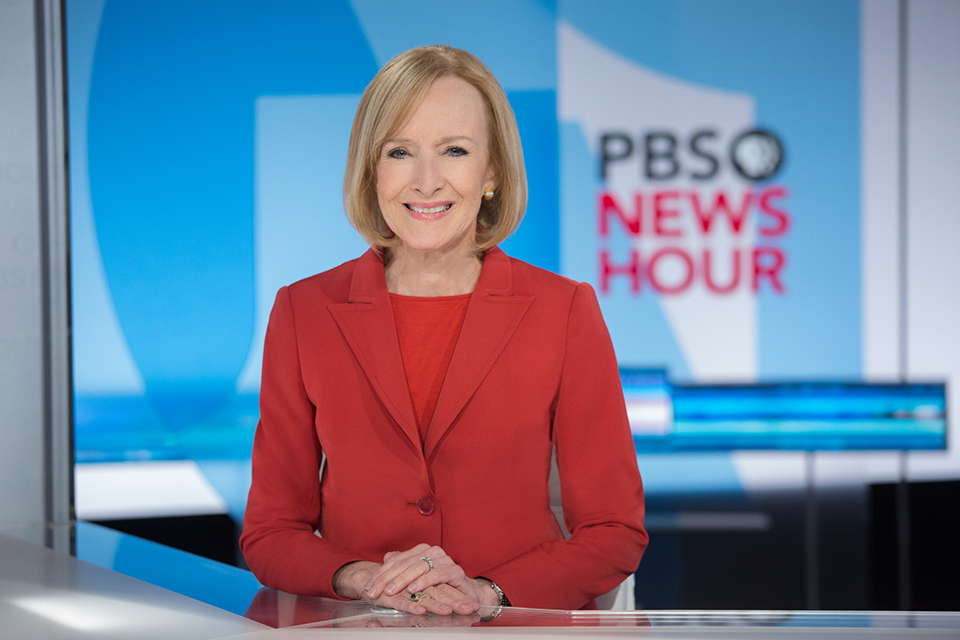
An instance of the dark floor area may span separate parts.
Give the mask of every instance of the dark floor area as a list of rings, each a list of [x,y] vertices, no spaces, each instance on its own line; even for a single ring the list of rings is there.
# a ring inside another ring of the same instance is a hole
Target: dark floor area
[[[907,571],[909,579],[908,607],[914,610],[935,611],[960,611],[960,482],[954,481],[910,483],[907,487],[910,550]],[[871,599],[877,609],[898,609],[901,598],[899,582],[898,526],[896,516],[898,486],[893,484],[872,485],[870,492],[871,536]]]
[[[92,521],[96,524],[227,564],[247,568],[239,551],[238,542],[240,530],[229,516],[224,514]]]
[[[762,492],[746,498],[699,498],[691,496],[649,500],[647,512],[715,512],[769,515],[768,530],[658,530],[651,526],[651,543],[637,573],[637,608],[662,609],[809,609],[813,591],[814,608],[828,610],[899,610],[901,606],[896,484],[867,486],[817,488],[815,529],[818,539],[814,587],[808,586],[806,496],[802,489]],[[906,600],[909,609],[920,611],[959,611],[960,603],[960,481],[918,482],[907,484],[910,549]]]

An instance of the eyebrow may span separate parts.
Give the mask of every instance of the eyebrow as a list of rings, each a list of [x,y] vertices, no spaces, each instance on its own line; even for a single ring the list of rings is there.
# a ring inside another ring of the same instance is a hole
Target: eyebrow
[[[471,136],[462,135],[446,136],[438,140],[436,146],[440,146],[456,141],[472,141]],[[383,145],[394,144],[410,144],[414,141],[407,139],[389,139],[384,141]]]

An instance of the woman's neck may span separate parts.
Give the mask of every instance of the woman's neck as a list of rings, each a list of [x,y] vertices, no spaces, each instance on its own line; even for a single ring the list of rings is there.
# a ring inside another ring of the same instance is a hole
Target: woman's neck
[[[395,294],[420,297],[434,297],[467,294],[472,292],[479,277],[482,265],[480,255],[475,252],[431,252],[427,253],[414,250],[405,250],[401,247],[387,249],[385,275],[388,291]]]

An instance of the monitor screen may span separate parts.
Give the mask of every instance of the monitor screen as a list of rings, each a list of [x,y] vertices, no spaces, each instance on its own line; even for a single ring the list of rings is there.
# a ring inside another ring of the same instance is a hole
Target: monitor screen
[[[671,384],[665,371],[652,369],[621,369],[621,378],[633,437],[638,452],[716,451],[733,450],[805,450],[809,451],[878,450],[941,450],[946,448],[947,417],[945,383],[883,383],[811,381],[752,384]]]

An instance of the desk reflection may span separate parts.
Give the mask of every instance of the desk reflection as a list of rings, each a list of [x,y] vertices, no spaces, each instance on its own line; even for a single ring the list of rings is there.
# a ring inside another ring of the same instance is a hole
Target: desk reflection
[[[495,627],[592,627],[607,626],[630,627],[650,627],[650,622],[645,613],[638,611],[613,612],[548,610],[507,607],[498,611],[498,607],[482,607],[478,613],[467,615],[414,615],[373,607],[362,601],[340,601],[326,598],[294,595],[267,588],[259,590],[244,615],[248,618],[275,628],[294,627],[373,628],[427,627],[432,628]]]
[[[274,628],[406,628],[531,627],[580,628],[584,637],[611,633],[633,635],[629,628],[644,628],[643,637],[671,637],[682,630],[684,637],[713,638],[722,633],[747,634],[753,640],[766,638],[843,639],[922,637],[927,638],[960,638],[960,613],[950,612],[802,611],[566,611],[506,607],[497,614],[497,607],[482,607],[478,614],[466,616],[411,615],[373,607],[362,601],[341,601],[324,598],[299,596],[263,588],[256,595],[245,614],[247,618]]]

